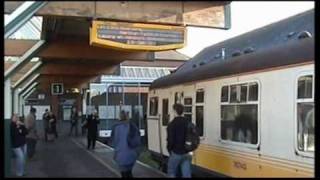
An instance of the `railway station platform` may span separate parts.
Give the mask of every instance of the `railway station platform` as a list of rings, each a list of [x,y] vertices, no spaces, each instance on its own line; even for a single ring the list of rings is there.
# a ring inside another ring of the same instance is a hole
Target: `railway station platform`
[[[36,148],[36,152],[32,160],[27,160],[25,171],[27,175],[23,176],[27,178],[32,177],[105,177],[110,178],[114,177],[116,178],[120,176],[117,166],[113,161],[113,149],[110,147],[98,141],[96,143],[96,148],[93,150],[87,150],[86,145],[86,136],[70,137],[67,132],[69,124],[64,124],[63,129],[58,130],[59,138],[52,142],[45,142],[42,133],[40,133],[40,138],[37,143]],[[166,175],[158,170],[151,167],[141,162],[137,161],[133,169],[133,176],[142,178],[151,177],[165,177]],[[11,170],[14,170],[14,159],[11,157]],[[14,175],[14,172],[10,173]]]

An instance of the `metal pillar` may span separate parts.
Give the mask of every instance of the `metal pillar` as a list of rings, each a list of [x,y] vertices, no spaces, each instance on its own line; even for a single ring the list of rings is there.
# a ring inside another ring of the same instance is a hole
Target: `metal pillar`
[[[8,38],[28,21],[30,20],[37,11],[47,3],[46,1],[29,1],[25,2],[21,5],[9,16],[8,21],[5,22],[5,31],[4,38]]]
[[[11,81],[10,79],[6,79],[4,85],[5,85],[4,90],[4,98],[5,102],[4,107],[5,105],[5,111],[4,115],[5,115],[4,119],[5,131],[5,172],[5,177],[7,177],[11,175],[11,151],[10,132],[10,126],[12,111],[12,107],[11,103],[12,103],[11,85]]]
[[[140,113],[141,99],[140,86],[140,82],[138,82],[138,113],[139,115],[138,116],[139,120],[138,118],[139,126],[139,131],[141,128],[141,122]]]

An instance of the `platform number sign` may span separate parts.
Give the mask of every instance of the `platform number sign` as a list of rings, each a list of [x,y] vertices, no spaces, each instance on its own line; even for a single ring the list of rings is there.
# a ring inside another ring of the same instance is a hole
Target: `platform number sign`
[[[59,95],[63,94],[63,84],[61,83],[52,83],[51,88],[52,95]]]

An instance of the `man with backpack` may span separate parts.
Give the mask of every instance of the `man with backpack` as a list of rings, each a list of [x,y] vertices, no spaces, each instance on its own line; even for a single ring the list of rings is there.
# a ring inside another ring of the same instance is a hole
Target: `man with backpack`
[[[184,117],[182,115],[184,107],[180,104],[175,104],[173,107],[177,115],[169,124],[167,128],[167,148],[170,155],[168,162],[168,167],[167,172],[169,177],[176,177],[178,173],[178,167],[180,167],[182,176],[186,178],[191,178],[191,163],[192,157],[190,152],[194,151],[198,147],[200,140],[199,135],[196,130],[195,125]]]

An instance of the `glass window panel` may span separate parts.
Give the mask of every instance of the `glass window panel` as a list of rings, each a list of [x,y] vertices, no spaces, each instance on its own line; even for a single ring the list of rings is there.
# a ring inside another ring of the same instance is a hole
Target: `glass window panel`
[[[150,109],[149,114],[152,116],[156,116],[158,113],[158,99],[157,97],[153,97],[151,98],[150,99]]]
[[[249,96],[248,100],[251,101],[257,101],[258,99],[258,84],[256,83],[250,83],[249,86]]]
[[[192,105],[192,98],[184,98],[184,105]]]
[[[184,112],[186,112],[189,113],[187,112],[191,113],[192,111],[192,107],[190,106],[184,106]]]
[[[167,126],[169,121],[170,116],[168,112],[169,112],[169,108],[168,110],[169,107],[168,102],[169,104],[168,99],[163,99],[162,104],[162,124],[163,126]]]
[[[198,90],[196,93],[196,103],[203,103],[204,101],[204,91],[202,90]]]
[[[229,91],[228,93],[229,89],[229,86],[223,86],[221,92],[221,102],[228,102],[228,97]]]
[[[301,151],[309,151],[314,152],[314,145],[315,147],[314,140],[314,104],[313,102],[309,102],[307,103],[298,103],[297,108],[297,119],[298,127],[297,131],[298,149]]]
[[[203,115],[203,106],[196,106],[196,126],[198,131],[201,137],[202,136],[203,136],[204,125],[203,120],[204,122]]]
[[[257,123],[257,110],[258,106],[256,105],[222,105],[221,108],[221,138],[224,140],[254,144],[257,144],[257,138],[258,140],[257,131],[258,133],[257,128],[258,128]]]
[[[247,84],[243,84],[245,85],[241,85],[241,91],[240,98],[240,102],[246,102],[247,100]]]
[[[312,75],[307,75],[309,76],[304,76],[299,78],[298,83],[298,97],[299,99],[306,98],[312,98]]]
[[[230,86],[230,102],[238,102],[237,99],[237,85],[234,85]]]

